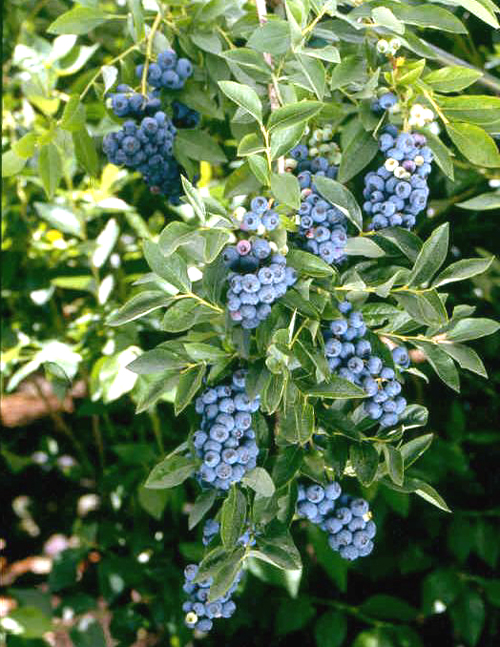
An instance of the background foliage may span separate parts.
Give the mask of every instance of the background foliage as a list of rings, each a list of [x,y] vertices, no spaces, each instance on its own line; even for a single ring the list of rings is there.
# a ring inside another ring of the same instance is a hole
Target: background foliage
[[[153,239],[170,220],[186,216],[149,192],[135,176],[105,164],[92,145],[113,125],[103,103],[105,77],[99,67],[115,60],[122,76],[130,75],[129,58],[120,58],[134,40],[141,42],[143,13],[139,2],[80,3],[89,10],[132,17],[97,21],[94,29],[80,37],[47,34],[47,27],[73,4],[51,0],[3,3],[3,145],[6,174],[3,195],[2,367],[3,377],[2,488],[6,501],[3,518],[4,611],[9,608],[7,645],[44,645],[69,633],[75,646],[104,646],[110,635],[120,643],[187,645],[193,639],[183,625],[180,592],[184,562],[202,559],[201,541],[187,529],[187,515],[197,492],[192,484],[168,491],[145,490],[143,483],[152,466],[183,440],[195,417],[188,408],[175,420],[171,404],[175,393],[167,391],[155,407],[134,415],[149,390],[152,376],[132,374],[124,367],[142,352],[166,340],[159,317],[152,315],[116,328],[106,325],[106,318],[138,290],[148,286],[148,267],[143,257],[141,239]],[[218,626],[204,644],[283,645],[294,639],[307,646],[404,647],[423,645],[494,645],[499,631],[500,580],[495,575],[499,559],[498,438],[499,337],[495,336],[472,343],[491,372],[487,381],[465,372],[460,396],[448,389],[423,365],[431,384],[409,380],[410,401],[426,405],[431,413],[426,432],[435,434],[432,446],[418,464],[418,476],[438,489],[454,513],[448,516],[419,498],[375,485],[361,491],[370,499],[379,529],[374,555],[351,567],[334,555],[314,527],[305,525],[294,532],[304,560],[304,573],[288,573],[251,561],[234,618]],[[463,160],[456,163],[454,181],[437,172],[432,184],[431,219],[422,219],[417,233],[424,239],[445,219],[450,222],[451,253],[457,258],[487,257],[497,251],[499,174],[493,165],[477,168]],[[467,27],[467,33],[415,29],[429,42],[493,75],[500,64],[499,35],[475,14],[488,10],[488,2],[444,3]],[[219,147],[184,160],[189,171],[203,158],[200,185],[220,200],[237,141],[246,132],[244,123],[228,125],[217,101],[193,95],[186,99],[201,110],[208,131],[218,133]],[[447,303],[476,306],[476,316],[499,318],[500,264],[495,260],[487,274],[457,285]],[[170,3],[178,28],[193,35],[190,43],[180,34],[183,48],[199,47],[212,67],[227,35],[222,17],[217,30],[196,32],[180,1]],[[221,17],[228,7],[214,0],[205,9],[205,21]],[[350,32],[340,34],[343,55],[356,52],[357,43]],[[85,111],[69,109],[69,95],[86,94]],[[40,418],[31,413],[49,400],[51,416]],[[470,91],[498,93],[500,82],[494,84]],[[98,74],[97,92],[85,88]],[[241,25],[240,39],[248,36],[249,26]],[[26,629],[22,636],[15,636],[16,623]],[[487,127],[496,136],[499,123]]]

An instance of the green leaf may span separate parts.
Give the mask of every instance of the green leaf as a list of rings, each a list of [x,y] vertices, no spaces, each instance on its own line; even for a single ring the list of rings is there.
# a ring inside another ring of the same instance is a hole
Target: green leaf
[[[488,377],[486,369],[481,359],[473,349],[465,345],[451,344],[442,344],[441,346],[444,351],[449,355],[459,364],[461,368],[468,370],[486,378]]]
[[[296,58],[299,63],[300,67],[310,86],[320,101],[322,100],[325,92],[326,78],[326,73],[323,63],[318,59],[296,53]]]
[[[105,13],[96,7],[76,7],[59,16],[55,21],[51,23],[47,29],[47,33],[58,34],[74,34],[78,35],[85,34],[102,24],[114,16]]]
[[[363,485],[368,486],[373,482],[377,472],[379,461],[379,457],[378,453],[372,444],[368,442],[363,442],[351,445],[349,454],[351,462],[358,478]]]
[[[246,515],[246,499],[242,492],[234,484],[230,490],[228,495],[222,507],[221,520],[221,536],[223,544],[226,548],[234,548],[239,537],[243,534],[245,525]]]
[[[19,173],[24,167],[26,163],[26,159],[17,155],[13,150],[9,150],[2,154],[2,177],[10,177]]]
[[[166,226],[161,233],[159,238],[158,243],[162,253],[166,257],[175,252],[180,246],[189,244],[196,236],[197,228],[194,227],[183,222],[173,221]]]
[[[290,32],[290,28],[287,22],[283,20],[273,19],[275,20],[269,20],[253,31],[246,45],[260,52],[266,52],[274,55],[278,55],[287,53],[291,43]]]
[[[448,253],[449,237],[449,224],[445,223],[437,228],[430,237],[424,244],[416,260],[408,282],[408,286],[419,286],[431,280],[443,263]]]
[[[329,45],[324,47],[318,48],[308,48],[300,49],[299,52],[304,55],[334,63],[340,63],[340,59],[341,60],[339,51],[335,46]]]
[[[373,19],[377,24],[390,30],[400,35],[404,34],[405,30],[404,24],[399,20],[396,17],[391,10],[386,7],[375,7],[371,12]]]
[[[127,302],[116,312],[111,314],[106,321],[107,325],[116,326],[132,321],[159,308],[169,305],[172,301],[172,297],[161,291],[143,291],[133,297]]]
[[[16,622],[16,626],[22,634],[22,640],[29,643],[31,639],[42,638],[45,633],[53,631],[53,626],[51,618],[46,615],[42,610],[34,606],[28,605],[23,605],[9,612],[8,617],[12,623]],[[98,644],[96,647],[100,647]]]
[[[20,158],[27,159],[31,157],[35,152],[38,140],[38,136],[34,132],[30,132],[22,137],[12,145],[12,149],[15,154]]]
[[[427,145],[431,148],[436,162],[446,176],[453,181],[454,179],[454,172],[453,159],[450,151],[437,136],[426,130]]]
[[[452,359],[436,344],[428,342],[422,342],[420,341],[413,344],[418,348],[423,351],[430,364],[442,381],[455,391],[459,392],[459,377],[458,372]]]
[[[429,28],[456,33],[467,33],[467,30],[460,20],[451,12],[434,4],[430,5],[409,5],[392,2],[391,9],[397,17],[405,23],[424,28]]]
[[[270,132],[290,128],[299,124],[303,124],[311,119],[320,112],[325,105],[318,101],[303,101],[295,103],[289,104],[272,111],[268,123],[268,128]]]
[[[215,362],[228,357],[228,354],[223,350],[211,344],[205,343],[192,342],[183,344],[185,349],[190,358],[197,362],[202,361],[211,362]]]
[[[299,397],[293,402],[288,402],[283,414],[280,418],[278,434],[291,444],[305,444],[312,436],[314,432],[314,407],[303,397]]]
[[[271,133],[270,144],[271,157],[273,160],[288,153],[291,149],[299,143],[302,139],[305,127],[305,123],[300,123],[288,128],[284,128],[276,129]]]
[[[383,444],[383,450],[387,467],[388,473],[393,482],[399,485],[402,485],[404,480],[404,458],[402,452],[391,445],[387,444]]]
[[[457,203],[456,206],[464,209],[476,211],[483,211],[500,209],[500,192],[491,192],[479,195],[463,202]]]
[[[217,492],[215,489],[211,489],[199,494],[189,513],[188,522],[188,529],[191,530],[197,525],[214,504],[217,497]]]
[[[285,635],[300,630],[305,630],[306,626],[315,615],[315,609],[311,602],[305,597],[300,597],[297,599],[284,599],[281,603],[277,611],[275,618],[275,633],[279,636]]]
[[[378,145],[372,134],[362,129],[358,135],[352,138],[347,147],[343,152],[341,161],[338,172],[337,179],[340,183],[345,183],[354,177],[364,169],[372,160],[378,152]]]
[[[252,115],[259,123],[262,123],[262,104],[256,92],[249,86],[231,81],[219,81],[218,84],[221,89],[228,98]]]
[[[418,614],[418,610],[410,605],[402,599],[393,596],[381,594],[377,594],[364,601],[360,608],[363,613],[373,618],[377,618],[383,620],[398,620],[402,622],[411,622],[415,620]]]
[[[206,371],[206,366],[202,364],[188,369],[181,373],[179,379],[176,391],[174,406],[176,416],[188,406],[199,389]]]
[[[186,298],[176,301],[167,311],[163,319],[162,326],[163,330],[170,332],[179,332],[190,329],[196,324],[212,320],[219,315],[214,309],[202,304],[196,298]]]
[[[261,137],[255,133],[249,133],[243,137],[239,143],[237,152],[238,156],[246,156],[265,151],[265,147]]]
[[[467,589],[450,608],[450,613],[455,631],[472,647],[477,645],[482,633],[486,617],[485,605],[480,595],[472,589]]]
[[[465,95],[451,97],[441,96],[437,98],[439,104],[446,117],[453,122],[471,122],[480,125],[486,125],[497,121],[500,108],[500,97],[496,97],[487,95]]]
[[[456,92],[462,90],[476,82],[484,74],[480,71],[460,66],[448,66],[436,70],[425,76],[423,80],[426,84],[431,85],[433,89],[439,92]]]
[[[49,223],[51,227],[72,236],[82,237],[82,224],[74,212],[56,204],[36,202],[35,201],[34,206],[38,215]]]
[[[351,192],[341,184],[327,177],[315,176],[314,181],[315,186],[324,199],[341,209],[348,219],[361,231],[363,226],[363,217],[359,205]]]
[[[257,550],[252,550],[250,554],[258,558],[268,562],[282,569],[289,570],[296,570],[302,568],[302,564],[299,552],[293,541],[291,535],[285,526],[276,521],[274,521],[266,527],[265,535],[257,537]]]
[[[261,467],[256,467],[250,471],[243,477],[242,482],[259,494],[265,497],[271,497],[275,491],[275,486],[271,477],[267,471]]]
[[[207,134],[203,131],[198,129],[193,130],[185,129],[178,129],[175,140],[175,147],[182,151],[188,158],[200,161],[206,161],[215,164],[228,162],[226,156],[220,147],[211,136]]]
[[[261,183],[256,178],[252,171],[248,162],[246,162],[239,167],[226,179],[224,191],[224,197],[229,199],[236,196],[252,193],[260,189]]]
[[[320,278],[330,277],[335,275],[335,270],[322,259],[315,255],[304,251],[294,249],[290,249],[287,255],[287,264],[303,274],[313,277]]]
[[[221,52],[220,56],[226,60],[234,63],[243,68],[247,68],[248,73],[255,72],[269,76],[271,75],[271,71],[262,54],[247,48],[241,47],[228,50]]]
[[[456,322],[456,323],[446,334],[446,338],[451,341],[460,342],[477,339],[481,337],[496,333],[500,328],[500,324],[493,320],[484,318],[465,318]]]
[[[349,256],[363,256],[369,258],[377,258],[385,255],[384,250],[375,242],[371,238],[360,236],[348,238],[347,244],[344,249],[344,253]]]
[[[366,77],[366,62],[361,56],[346,56],[339,64],[335,66],[331,75],[330,87],[333,90],[343,87],[354,82],[358,82],[360,78]]]
[[[317,647],[339,647],[343,644],[347,634],[347,621],[344,615],[336,611],[329,611],[322,614],[315,624],[315,638]]]
[[[148,264],[153,272],[180,290],[186,292],[191,292],[191,283],[188,276],[186,262],[179,254],[173,253],[167,258],[163,255],[158,244],[146,239],[143,244],[144,255]]]
[[[390,228],[384,229],[379,235],[388,240],[396,247],[413,263],[416,261],[417,257],[421,250],[422,246],[420,239],[413,233],[399,227]]]
[[[99,167],[99,160],[95,146],[94,141],[85,127],[72,133],[72,137],[75,149],[76,158],[85,170],[91,175],[95,177],[98,175]]]
[[[362,398],[366,397],[366,394],[364,390],[346,379],[334,376],[332,376],[329,382],[316,385],[305,388],[304,391],[308,396],[315,397],[320,397],[330,399],[339,399]]]
[[[127,365],[127,369],[138,374],[150,374],[167,370],[176,369],[180,369],[186,366],[190,362],[186,358],[182,358],[163,348],[156,348],[145,352]]]
[[[420,457],[430,446],[434,437],[434,434],[427,434],[418,437],[404,444],[400,447],[400,451],[403,458],[405,467],[407,468],[417,461]]]
[[[81,103],[79,95],[71,95],[64,109],[60,123],[60,127],[65,130],[72,132],[80,131],[84,127],[86,115],[85,106]]]
[[[300,187],[297,178],[290,173],[271,173],[271,190],[275,198],[280,202],[294,209],[299,209],[300,205]]]
[[[500,26],[496,18],[494,13],[487,8],[484,4],[478,0],[457,0],[458,4],[481,20],[485,22],[493,28],[498,29]]]
[[[62,175],[62,164],[59,152],[55,145],[51,143],[41,146],[38,165],[39,172],[46,194],[51,199],[59,185]]]
[[[214,601],[225,595],[234,582],[238,574],[241,569],[243,560],[245,556],[245,550],[242,548],[235,551],[230,555],[220,565],[218,571],[214,573],[214,580],[209,590],[208,602]]]
[[[192,205],[193,209],[196,214],[200,219],[202,223],[204,222],[206,217],[206,213],[205,206],[201,197],[199,193],[186,177],[181,176],[182,185],[186,196],[188,201]]]
[[[500,167],[500,156],[494,140],[485,130],[476,125],[468,123],[460,123],[456,122],[447,124],[446,127],[448,134],[460,152],[470,161],[477,166],[494,167]]]
[[[195,462],[190,458],[178,455],[174,455],[165,459],[155,466],[146,480],[145,487],[151,489],[162,489],[175,487],[183,482],[194,473],[196,466]]]
[[[454,282],[464,280],[483,273],[489,269],[494,259],[493,256],[489,258],[481,258],[463,259],[452,264],[442,271],[433,282],[432,286],[437,287]]]
[[[269,185],[269,168],[268,164],[266,160],[263,156],[257,155],[250,155],[248,158],[248,163],[253,173],[261,185]]]

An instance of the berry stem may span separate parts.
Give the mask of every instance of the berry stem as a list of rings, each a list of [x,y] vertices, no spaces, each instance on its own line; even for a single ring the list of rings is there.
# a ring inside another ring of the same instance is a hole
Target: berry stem
[[[81,93],[80,96],[80,101],[84,98],[92,86],[101,74],[104,66],[109,66],[124,59],[127,55],[136,49],[138,49],[139,45],[145,40],[142,39],[136,43],[125,50],[119,55],[107,62],[102,66],[97,71],[92,77]]]
[[[158,29],[162,19],[162,14],[158,12],[152,25],[150,33],[147,40],[146,53],[141,83],[141,92],[145,97],[147,94],[147,77],[149,68],[149,64],[152,57],[152,51],[154,38],[155,34]]]
[[[173,297],[175,299],[193,298],[203,305],[219,313],[223,314],[223,309],[218,306],[207,301],[200,297],[194,293],[188,292],[189,293],[178,294]]]
[[[446,125],[450,123],[449,121],[443,113],[438,105],[432,96],[429,92],[429,91],[424,88],[421,88],[421,90],[424,95],[431,104],[435,110],[436,112],[443,122]]]

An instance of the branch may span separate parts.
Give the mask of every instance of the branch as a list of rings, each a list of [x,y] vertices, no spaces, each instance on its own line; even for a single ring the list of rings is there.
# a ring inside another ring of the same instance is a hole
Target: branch
[[[272,111],[280,107],[280,100],[279,100],[277,84],[273,78],[273,82],[268,85],[268,94],[270,102],[271,110]],[[258,17],[261,25],[267,21],[267,15],[266,0],[255,0]],[[264,53],[264,58],[274,73],[273,59],[269,53]],[[285,169],[284,167],[285,161],[283,156],[278,159],[278,172],[283,173]]]

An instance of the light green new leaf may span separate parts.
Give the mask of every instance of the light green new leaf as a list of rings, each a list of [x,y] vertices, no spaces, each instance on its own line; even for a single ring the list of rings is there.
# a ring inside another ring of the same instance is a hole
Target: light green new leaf
[[[50,143],[42,146],[40,150],[39,160],[38,164],[39,172],[46,194],[50,198],[54,195],[55,191],[58,187],[62,176],[62,163],[58,149],[54,144]]]

